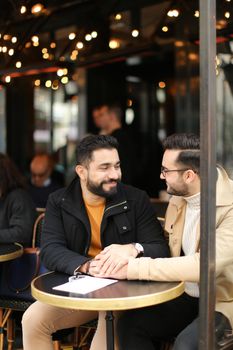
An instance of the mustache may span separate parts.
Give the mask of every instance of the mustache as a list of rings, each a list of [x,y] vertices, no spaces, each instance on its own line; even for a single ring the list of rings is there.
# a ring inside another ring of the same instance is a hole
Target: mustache
[[[103,181],[102,184],[109,184],[114,183],[118,184],[120,181],[120,180],[111,179],[107,181]]]

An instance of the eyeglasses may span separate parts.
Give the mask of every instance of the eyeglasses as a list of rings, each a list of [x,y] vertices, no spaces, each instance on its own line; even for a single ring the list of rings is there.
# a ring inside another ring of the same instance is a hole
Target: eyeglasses
[[[189,168],[181,169],[174,169],[170,170],[165,168],[165,167],[162,166],[161,168],[161,172],[164,177],[166,177],[166,174],[169,172],[180,172],[190,170]]]

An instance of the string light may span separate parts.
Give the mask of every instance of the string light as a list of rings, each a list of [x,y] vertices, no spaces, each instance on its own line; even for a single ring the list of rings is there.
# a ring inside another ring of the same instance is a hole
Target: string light
[[[10,49],[8,52],[9,57],[10,56],[13,56],[15,52],[15,50],[14,49]]]
[[[62,77],[61,81],[63,84],[67,84],[68,82],[69,81],[67,76],[63,76],[65,77]]]
[[[37,14],[41,12],[44,8],[44,6],[40,3],[35,4],[33,7],[32,5],[31,12],[33,14]]]
[[[3,39],[6,41],[10,40],[11,38],[12,37],[8,34],[4,34]]]
[[[168,27],[167,26],[163,26],[162,29],[163,32],[168,32]]]
[[[116,49],[120,47],[120,42],[118,40],[114,39],[113,39],[109,41],[109,47],[112,49]]]
[[[17,37],[15,36],[14,35],[11,39],[12,44],[13,43],[16,43],[17,41]]]
[[[159,88],[163,89],[167,86],[166,85],[164,81],[161,81],[158,83],[159,87]]]
[[[69,40],[74,40],[76,36],[76,34],[74,33],[70,33],[69,36]]]
[[[225,18],[230,18],[230,12],[226,11],[228,12],[224,12],[226,13],[224,14]]]
[[[200,14],[198,10],[196,10],[194,14],[195,17],[199,18]]]
[[[119,13],[115,15],[115,20],[119,20],[118,21],[122,19],[122,15]]]
[[[50,88],[52,84],[51,80],[47,80],[45,83],[45,86],[48,88]]]
[[[52,49],[56,48],[56,43],[54,42],[52,42],[51,41],[50,46]]]
[[[49,58],[49,54],[48,53],[44,53],[43,56],[44,59],[48,59]]]
[[[131,33],[132,36],[134,37],[138,37],[139,35],[139,30],[135,29],[133,29]]]
[[[21,15],[22,14],[26,13],[27,9],[26,6],[21,6],[20,11]]]
[[[15,65],[17,69],[18,68],[21,68],[22,64],[21,61],[17,61]]]
[[[2,52],[5,53],[7,52],[7,47],[5,46],[2,47]]]
[[[93,37],[91,38],[96,38],[98,35],[97,31],[92,31],[91,36]]]
[[[10,76],[6,76],[5,78],[5,82],[8,83],[10,83],[11,79],[11,77]]]
[[[169,10],[167,14],[169,18],[170,17],[178,17],[179,15],[179,11],[176,9],[171,9],[173,10]]]
[[[35,79],[34,85],[37,87],[39,87],[41,83],[40,80],[41,79],[37,79],[36,81]]]
[[[63,69],[58,69],[57,74],[59,77],[63,76]]]
[[[77,42],[76,46],[80,51],[84,46],[85,45],[81,42]]]
[[[33,35],[31,39],[32,41],[33,42],[39,42],[39,37],[35,35],[34,36]]]
[[[47,53],[48,49],[47,48],[43,48],[42,51],[43,54]]]
[[[87,41],[91,41],[92,39],[92,38],[91,34],[86,34],[85,37],[86,42]]]

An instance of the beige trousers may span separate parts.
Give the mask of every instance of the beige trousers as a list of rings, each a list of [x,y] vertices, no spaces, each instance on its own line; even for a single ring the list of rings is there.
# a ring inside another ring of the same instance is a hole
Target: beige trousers
[[[22,319],[23,339],[23,350],[53,350],[52,334],[58,330],[62,329],[75,327],[99,317],[97,329],[92,342],[90,350],[106,350],[106,335],[105,312],[100,312],[66,309],[49,305],[38,301],[35,301],[25,312]],[[115,313],[114,315],[116,320],[119,314]],[[115,350],[119,347],[115,344]]]

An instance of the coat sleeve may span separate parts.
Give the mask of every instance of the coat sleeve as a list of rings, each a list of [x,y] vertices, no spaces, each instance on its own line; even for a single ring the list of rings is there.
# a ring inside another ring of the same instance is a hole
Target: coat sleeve
[[[0,229],[0,243],[12,243],[16,242],[20,243],[25,246],[30,246],[31,244],[33,225],[35,218],[36,211],[32,201],[26,191],[19,189],[21,190],[15,190],[8,194],[9,198],[7,200],[7,208],[5,208],[5,213],[8,218],[8,227]]]
[[[160,281],[176,281],[199,282],[200,272],[200,253],[196,252],[194,255],[159,259],[151,259],[147,258],[133,259],[129,262],[127,274],[129,279],[153,280]],[[216,274],[217,278],[231,273],[232,269],[233,259],[232,249],[233,243],[233,233],[232,229],[233,225],[233,209],[231,206],[228,211],[223,211],[222,215],[219,215],[216,225]],[[221,287],[217,284],[217,290]]]
[[[170,256],[170,252],[164,233],[163,229],[157,218],[153,207],[148,197],[144,191],[142,194],[140,200],[137,200],[136,207],[136,219],[137,241],[139,243],[141,243],[144,249],[144,256],[155,258],[158,257],[166,257]]]
[[[41,255],[42,261],[47,269],[66,273],[71,275],[74,273],[75,269],[90,259],[76,252],[71,250],[67,246],[65,231],[63,220],[62,216],[58,197],[56,193],[50,195],[47,203],[45,217],[42,234],[41,241]]]
[[[194,254],[196,255],[188,256],[165,258],[159,258],[155,259],[147,258],[132,259],[129,261],[127,273],[127,279],[133,280],[134,279],[144,280],[167,281],[180,281],[199,282],[199,253]]]

